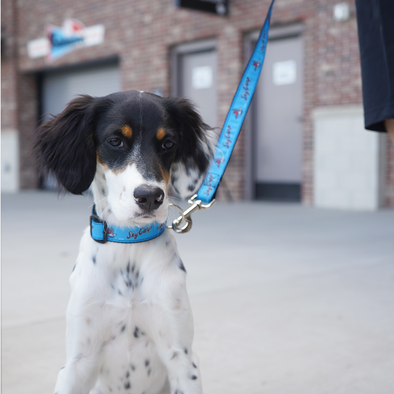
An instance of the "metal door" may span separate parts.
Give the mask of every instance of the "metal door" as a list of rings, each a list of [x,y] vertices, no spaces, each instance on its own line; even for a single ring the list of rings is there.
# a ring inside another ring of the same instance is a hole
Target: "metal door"
[[[256,93],[254,139],[254,163],[255,195],[256,199],[299,201],[302,175],[302,126],[303,104],[303,49],[301,36],[289,38],[270,40],[267,49],[265,62]]]
[[[213,127],[217,127],[217,55],[215,50],[210,50],[197,52],[181,53],[179,56],[180,79],[178,95],[191,99],[195,104],[205,123]]]

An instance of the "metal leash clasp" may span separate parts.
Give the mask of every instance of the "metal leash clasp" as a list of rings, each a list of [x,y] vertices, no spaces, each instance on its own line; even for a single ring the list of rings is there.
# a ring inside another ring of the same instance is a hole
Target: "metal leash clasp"
[[[197,200],[197,194],[195,194],[187,201],[191,206],[184,211],[179,206],[170,203],[169,205],[175,207],[181,212],[181,216],[180,216],[171,223],[173,224],[166,227],[172,229],[177,233],[181,234],[186,233],[190,231],[192,227],[192,223],[191,214],[197,210],[203,209],[207,209],[213,206],[216,201],[214,198],[210,203],[204,203],[200,200]],[[185,224],[182,227],[182,222]]]

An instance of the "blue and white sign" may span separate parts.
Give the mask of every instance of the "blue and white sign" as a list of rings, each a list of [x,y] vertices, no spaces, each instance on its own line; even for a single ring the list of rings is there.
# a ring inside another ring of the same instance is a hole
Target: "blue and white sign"
[[[28,54],[29,58],[34,58],[45,57],[48,63],[78,48],[102,44],[103,43],[105,30],[104,25],[100,24],[89,27],[85,27],[83,23],[76,19],[68,18],[63,23],[61,27],[53,25],[47,25],[46,30],[46,37],[30,41],[27,46]]]

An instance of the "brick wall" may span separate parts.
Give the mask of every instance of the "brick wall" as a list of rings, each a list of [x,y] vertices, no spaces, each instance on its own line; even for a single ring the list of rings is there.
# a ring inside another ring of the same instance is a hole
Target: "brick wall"
[[[15,52],[16,38],[14,21],[15,17],[14,0],[3,0],[1,17],[2,33],[1,65],[2,69],[1,78],[2,92],[1,103],[2,109],[1,114],[2,130],[8,129],[17,130],[18,128],[17,115],[17,89],[16,85],[17,81],[17,74],[15,56]]]
[[[18,116],[20,140],[19,139],[21,163],[20,164],[20,187],[23,189],[32,189],[37,188],[38,182],[38,178],[35,163],[35,158],[32,152],[34,141],[34,131],[38,125],[38,102],[37,79],[34,75],[28,74],[19,74],[18,79]]]
[[[119,0],[110,2],[103,0],[68,1],[54,0],[49,3],[45,0],[18,0],[17,37],[18,71],[20,75],[25,75],[27,79],[22,81],[24,99],[33,100],[30,104],[22,104],[22,97],[18,102],[25,113],[21,129],[26,137],[26,146],[32,142],[27,136],[32,134],[36,120],[35,108],[36,86],[28,74],[48,67],[52,68],[119,56],[123,89],[137,89],[149,91],[160,87],[167,96],[170,92],[170,48],[176,44],[215,37],[218,45],[218,94],[219,98],[218,115],[219,125],[223,122],[244,67],[244,56],[243,39],[251,31],[260,29],[270,2],[269,0],[232,0],[230,16],[224,18],[194,11],[175,9],[173,0],[137,0],[133,1]],[[304,152],[303,175],[303,201],[307,204],[313,204],[313,126],[311,118],[312,109],[321,106],[362,103],[361,84],[354,0],[350,0],[351,6],[351,20],[342,23],[332,20],[334,0],[281,0],[275,5],[271,25],[280,25],[302,21],[304,28]],[[29,40],[42,37],[45,24],[50,23],[60,26],[66,17],[73,17],[81,20],[87,26],[104,23],[106,30],[104,43],[98,46],[80,49],[58,59],[49,66],[41,59],[28,59],[26,45]],[[242,198],[244,193],[244,138],[241,134],[225,177],[225,183],[236,199]],[[394,156],[391,148],[388,181],[387,202],[394,206]],[[31,187],[31,162],[24,158],[22,179],[24,187]],[[8,8],[9,0],[4,0],[3,9]]]

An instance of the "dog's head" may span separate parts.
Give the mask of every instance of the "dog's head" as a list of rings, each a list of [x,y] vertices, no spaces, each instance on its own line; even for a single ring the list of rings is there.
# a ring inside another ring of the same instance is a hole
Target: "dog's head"
[[[40,170],[53,173],[60,185],[73,194],[80,194],[89,188],[91,184],[97,208],[103,219],[119,225],[132,223],[143,224],[155,221],[163,222],[167,218],[169,196],[174,193],[183,199],[191,195],[199,188],[213,154],[213,132],[202,120],[191,103],[185,99],[162,98],[152,94],[138,91],[126,91],[99,98],[95,98],[85,95],[72,100],[63,112],[39,127],[35,148]]]

